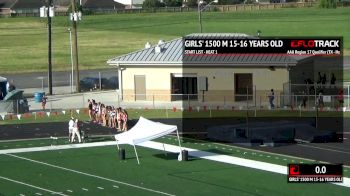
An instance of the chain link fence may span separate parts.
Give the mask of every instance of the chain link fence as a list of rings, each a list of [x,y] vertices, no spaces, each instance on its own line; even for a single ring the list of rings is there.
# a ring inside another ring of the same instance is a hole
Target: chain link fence
[[[115,78],[116,83],[118,81],[113,73],[104,73],[98,72],[86,76],[86,78],[96,78],[98,83],[95,89],[95,83],[91,83],[93,88],[86,88],[87,92],[75,94],[69,94],[48,96],[47,102],[45,105],[45,110],[53,111],[54,110],[88,108],[88,99],[93,99],[106,105],[117,107],[141,109],[171,109],[176,108],[180,110],[205,110],[209,109],[222,110],[230,110],[234,111],[239,110],[292,110],[313,111],[318,108],[327,111],[332,111],[345,110],[350,107],[349,85],[340,86],[334,85],[312,85],[289,85],[290,91],[282,90],[276,92],[271,101],[270,97],[270,91],[259,91],[254,87],[252,91],[247,90],[245,94],[201,92],[197,94],[161,94],[157,93],[141,94],[122,94],[113,86],[114,90],[104,91],[99,91],[105,89],[103,78]],[[27,98],[26,103],[28,103],[30,111],[38,111],[43,110],[41,99],[33,98]],[[7,113],[21,113],[25,112],[19,106],[25,101],[21,99],[19,100],[11,100],[13,111],[8,110]]]

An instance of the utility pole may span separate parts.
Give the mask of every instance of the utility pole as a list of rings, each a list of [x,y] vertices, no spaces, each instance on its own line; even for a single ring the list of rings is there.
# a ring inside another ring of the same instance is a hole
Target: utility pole
[[[203,3],[203,1],[198,1],[198,7],[199,19],[200,29],[200,33],[202,33],[202,18],[201,20],[202,8],[201,7]]]
[[[52,93],[52,40],[51,23],[50,10],[52,6],[52,0],[48,0],[47,10],[46,15],[47,13],[48,25],[48,79],[49,95],[52,95],[53,91]],[[52,10],[53,12],[53,9]]]
[[[76,92],[80,92],[80,85],[79,72],[78,57],[78,53],[77,34],[77,26],[78,14],[76,8],[76,2],[75,0],[71,0],[72,14],[72,23],[73,43],[72,47],[73,57],[73,64],[75,68],[75,76],[76,88]]]

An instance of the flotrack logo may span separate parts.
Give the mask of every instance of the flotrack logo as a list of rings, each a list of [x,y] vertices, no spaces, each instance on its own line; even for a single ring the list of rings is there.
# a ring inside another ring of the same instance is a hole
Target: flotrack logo
[[[339,48],[339,40],[306,40],[303,39],[299,40],[291,40],[291,47],[294,48],[301,48],[299,47],[308,48]]]

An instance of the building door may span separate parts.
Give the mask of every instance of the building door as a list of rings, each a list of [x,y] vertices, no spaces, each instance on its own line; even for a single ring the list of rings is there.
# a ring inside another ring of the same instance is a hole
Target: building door
[[[236,73],[238,74],[234,74],[235,80],[235,101],[241,101],[252,100],[253,96],[253,87],[252,74],[250,73]]]
[[[135,92],[135,100],[146,100],[146,88],[145,75],[136,75],[134,76]]]

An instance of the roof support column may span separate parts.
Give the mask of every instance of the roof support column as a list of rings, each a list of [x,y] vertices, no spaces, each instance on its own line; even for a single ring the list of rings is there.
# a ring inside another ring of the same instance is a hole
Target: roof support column
[[[121,68],[118,62],[118,88],[119,92],[118,97],[119,95],[118,99],[119,101],[119,99],[123,101],[123,72],[125,69],[126,68]]]

